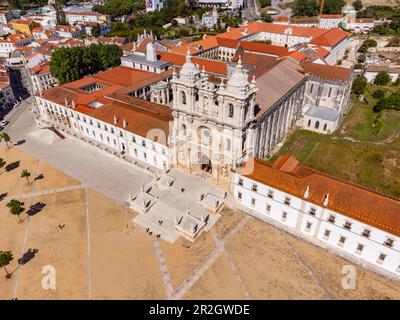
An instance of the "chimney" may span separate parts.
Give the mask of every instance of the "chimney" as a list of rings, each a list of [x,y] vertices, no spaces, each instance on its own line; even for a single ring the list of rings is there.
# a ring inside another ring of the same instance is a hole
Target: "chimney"
[[[306,200],[309,196],[309,187],[308,185],[304,193],[304,198],[306,198]]]
[[[114,125],[116,125],[118,120],[115,114],[113,120],[114,121]]]
[[[328,206],[329,200],[329,192],[327,195],[326,193],[323,204],[325,207]]]
[[[124,117],[123,120],[123,128],[126,128],[127,124],[126,120],[125,119]]]

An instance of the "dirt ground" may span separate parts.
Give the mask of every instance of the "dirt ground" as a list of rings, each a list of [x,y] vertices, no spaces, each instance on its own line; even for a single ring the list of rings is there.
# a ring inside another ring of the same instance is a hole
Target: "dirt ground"
[[[5,279],[5,271],[0,269],[0,299],[102,299],[164,299],[169,297],[165,278],[153,244],[156,239],[131,222],[135,213],[82,185],[77,181],[15,148],[8,150],[1,148],[0,154],[9,164],[20,160],[20,166],[8,172],[0,174],[0,193],[7,192],[8,198],[0,202],[0,250],[11,250],[15,258],[7,268],[13,272],[11,279]],[[343,266],[350,263],[301,240],[295,238],[273,227],[230,209],[225,208],[220,219],[210,232],[205,232],[194,244],[181,238],[172,245],[160,239],[161,250],[173,291],[180,287],[196,272],[202,270],[197,281],[182,291],[182,299],[400,299],[400,286],[357,266],[357,285],[355,290],[344,290],[341,286]],[[23,199],[25,208],[38,203],[46,204],[41,211],[29,216],[24,212],[21,216],[22,224],[9,211],[5,204],[13,197],[41,190],[51,190],[62,186],[75,186],[74,190],[52,193]],[[42,283],[48,267],[55,267],[56,290],[43,288]],[[17,261],[29,248],[38,249],[37,255],[19,268]],[[44,178],[29,184],[19,175],[23,168],[32,172],[31,180],[40,173]],[[202,268],[215,251],[219,253],[208,268]],[[223,241],[223,250],[216,250],[218,241]]]

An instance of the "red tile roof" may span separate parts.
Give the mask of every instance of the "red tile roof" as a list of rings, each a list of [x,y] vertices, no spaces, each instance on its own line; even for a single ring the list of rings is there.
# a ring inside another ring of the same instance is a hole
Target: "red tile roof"
[[[346,68],[337,66],[317,64],[315,63],[304,63],[300,65],[300,70],[307,74],[310,74],[316,77],[331,80],[337,80],[345,82],[350,80],[353,70],[352,68]]]
[[[246,51],[260,53],[274,56],[278,56],[288,52],[288,48],[280,46],[277,46],[258,42],[242,41],[238,44]]]
[[[206,59],[197,57],[192,57],[192,61],[200,66],[201,71],[204,65],[206,71],[209,72],[222,75],[227,75],[227,63],[215,60]],[[175,65],[182,66],[186,61],[186,56],[184,55],[168,52],[157,51],[157,54],[160,58],[160,60],[170,62]]]
[[[250,174],[244,175],[249,178],[315,204],[324,207],[324,199],[328,195],[328,203],[326,207],[331,210],[400,237],[400,200],[373,191],[361,186],[346,182],[324,174],[300,164],[291,156],[285,156],[278,158],[273,165],[254,158],[254,168]],[[309,191],[309,196],[305,199],[304,194],[308,187]]]
[[[332,28],[334,29],[329,29],[323,34],[311,40],[309,43],[310,44],[321,46],[329,47],[333,47],[340,43],[342,41],[350,36],[351,34],[342,30],[338,28]]]

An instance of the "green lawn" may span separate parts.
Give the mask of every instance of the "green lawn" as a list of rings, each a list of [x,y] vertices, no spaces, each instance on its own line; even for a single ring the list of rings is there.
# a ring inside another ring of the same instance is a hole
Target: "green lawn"
[[[369,107],[353,98],[353,107],[337,131],[330,135],[323,135],[304,130],[298,129],[290,135],[280,150],[269,161],[273,162],[279,155],[291,153],[302,163],[330,175],[356,183],[400,198],[400,112],[390,111],[383,111],[380,116],[372,111]]]

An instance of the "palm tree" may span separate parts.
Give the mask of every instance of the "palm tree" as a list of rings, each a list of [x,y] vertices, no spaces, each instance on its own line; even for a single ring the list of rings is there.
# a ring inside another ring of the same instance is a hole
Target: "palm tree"
[[[12,274],[7,271],[6,267],[13,259],[13,255],[11,251],[0,251],[0,269],[2,266],[6,272],[6,278],[9,279],[10,279]]]
[[[19,201],[20,200],[12,199],[7,203],[7,207],[11,209],[10,210],[11,214],[16,215],[17,215],[20,223],[22,223],[22,221],[20,217],[20,214],[26,209],[23,207],[24,203]]]
[[[8,144],[10,141],[10,136],[6,133],[4,132],[0,134],[0,141],[3,140],[4,140],[4,142],[6,143],[8,150],[9,148],[9,144]]]
[[[30,183],[29,178],[31,175],[31,174],[28,170],[24,169],[21,174],[21,178],[26,178],[27,180],[27,184],[29,185]]]
[[[0,168],[3,168],[6,164],[6,160],[5,162],[3,158],[0,158]],[[0,176],[2,173],[4,172],[0,173]]]

